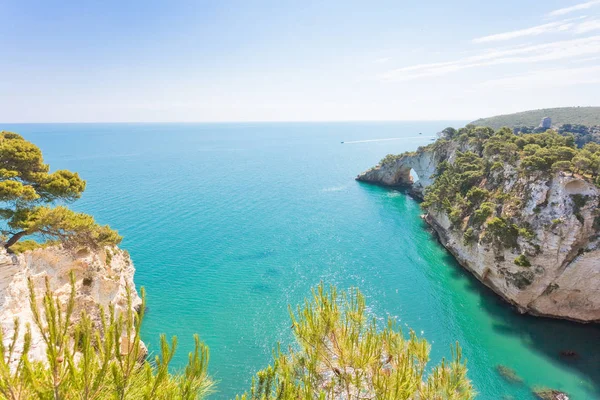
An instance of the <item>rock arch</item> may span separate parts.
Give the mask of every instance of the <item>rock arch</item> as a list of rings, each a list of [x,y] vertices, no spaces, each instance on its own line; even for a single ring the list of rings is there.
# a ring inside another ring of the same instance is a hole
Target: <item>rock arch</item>
[[[392,186],[412,186],[413,190],[420,191],[433,183],[432,177],[435,173],[437,168],[437,162],[433,151],[418,151],[413,153],[406,153],[397,157],[392,161],[381,164],[359,175],[356,180]],[[418,180],[413,180],[411,174],[411,170],[418,176]]]

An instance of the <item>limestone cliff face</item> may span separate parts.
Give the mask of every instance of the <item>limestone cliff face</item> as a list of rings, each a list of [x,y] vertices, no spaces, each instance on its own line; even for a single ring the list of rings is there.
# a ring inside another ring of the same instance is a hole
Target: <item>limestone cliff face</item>
[[[81,250],[75,253],[58,247],[50,247],[26,252],[18,255],[7,254],[4,250],[0,250],[0,326],[5,334],[5,340],[9,339],[13,331],[13,318],[18,317],[21,323],[21,333],[28,322],[32,328],[32,347],[30,353],[30,360],[42,360],[45,356],[45,346],[33,321],[29,303],[28,277],[32,277],[39,302],[45,291],[45,278],[48,277],[51,290],[65,303],[70,296],[70,271],[74,272],[76,280],[76,292],[74,316],[76,319],[84,309],[95,320],[99,319],[98,305],[102,306],[108,311],[109,304],[113,304],[117,313],[127,309],[126,287],[130,287],[132,291],[132,304],[135,308],[141,304],[141,300],[136,291],[133,280],[135,269],[127,252],[116,248],[103,248],[95,251]]]
[[[521,311],[538,315],[588,322],[600,322],[600,219],[598,212],[600,188],[580,177],[560,172],[543,179],[538,176],[527,177],[519,174],[516,169],[507,164],[503,171],[502,188],[503,193],[521,193],[522,197],[519,220],[529,227],[533,234],[532,238],[517,237],[517,246],[505,247],[499,246],[482,235],[467,243],[464,239],[465,228],[451,223],[448,213],[430,208],[424,218],[438,233],[441,242],[457,259],[461,265],[470,271],[481,281]],[[417,194],[433,182],[431,177],[440,161],[452,161],[458,149],[455,143],[449,142],[442,146],[432,146],[404,156],[399,156],[394,162],[378,166],[358,176],[357,180],[387,185],[411,183],[407,177],[412,167],[420,177]],[[520,255],[525,256],[532,266],[526,267],[515,264],[515,259]],[[503,212],[508,205],[499,205],[499,213]]]
[[[414,195],[421,197],[425,188],[433,183],[433,177],[440,162],[445,160],[452,161],[459,146],[454,143],[449,143],[445,146],[419,148],[416,152],[406,153],[398,156],[385,158],[384,162],[358,175],[356,179],[360,181],[375,183],[387,186],[410,186]],[[414,183],[411,174],[412,169],[419,178]]]

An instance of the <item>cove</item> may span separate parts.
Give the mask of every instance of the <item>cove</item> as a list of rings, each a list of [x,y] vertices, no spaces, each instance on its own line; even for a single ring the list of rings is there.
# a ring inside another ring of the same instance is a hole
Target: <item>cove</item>
[[[125,237],[122,247],[130,252],[137,269],[135,280],[148,291],[149,312],[143,327],[144,339],[152,351],[157,351],[159,333],[178,336],[180,345],[176,364],[183,364],[193,343],[192,334],[197,331],[211,349],[211,373],[219,382],[215,399],[228,399],[247,388],[253,373],[268,364],[275,343],[290,344],[288,305],[298,306],[320,280],[343,289],[357,285],[366,296],[371,312],[383,320],[392,315],[403,329],[412,328],[432,343],[432,363],[450,355],[450,346],[458,340],[468,361],[469,373],[481,399],[499,399],[508,394],[517,399],[533,399],[528,386],[547,386],[568,392],[573,399],[600,399],[600,328],[520,315],[463,270],[436,240],[421,219],[419,204],[402,192],[354,182],[355,175],[372,166],[388,153],[401,153],[430,143],[436,132],[448,126],[462,126],[460,121],[435,122],[219,124],[57,124],[3,125],[2,129],[15,131],[39,145],[52,167],[76,170],[88,183],[87,191],[75,207],[118,229]],[[496,373],[496,365],[510,366],[526,383],[512,386]],[[558,353],[564,349],[576,350],[581,356],[572,360],[562,360]],[[383,138],[401,138],[389,141],[368,141]]]

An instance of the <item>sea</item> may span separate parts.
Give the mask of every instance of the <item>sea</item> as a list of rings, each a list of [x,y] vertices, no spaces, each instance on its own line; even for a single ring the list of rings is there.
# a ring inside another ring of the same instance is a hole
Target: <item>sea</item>
[[[466,121],[413,121],[407,122],[228,123],[0,124],[0,129],[17,132],[40,147],[52,170],[65,169],[76,171],[87,181],[87,191],[72,207],[91,214],[102,224],[109,224],[124,236],[121,247],[130,252],[136,268],[135,283],[147,291],[148,310],[142,327],[143,339],[152,353],[159,353],[159,334],[180,339],[172,369],[184,367],[196,332],[210,348],[210,373],[217,383],[212,399],[230,399],[250,388],[251,376],[271,362],[273,349],[280,343],[284,349],[293,343],[289,312],[302,304],[320,282],[342,290],[358,287],[366,297],[369,313],[383,323],[391,316],[406,335],[411,329],[431,343],[431,365],[451,356],[451,346],[460,343],[478,399],[534,399],[531,387],[548,387],[566,392],[575,400],[600,399],[600,326],[521,315],[459,266],[422,221],[420,204],[401,191],[356,182],[355,175],[377,164],[385,155],[412,151],[435,140],[436,133],[448,126],[461,127]],[[511,367],[523,381],[511,384],[498,373],[498,366]],[[565,359],[559,355],[562,350],[575,351],[579,356]]]

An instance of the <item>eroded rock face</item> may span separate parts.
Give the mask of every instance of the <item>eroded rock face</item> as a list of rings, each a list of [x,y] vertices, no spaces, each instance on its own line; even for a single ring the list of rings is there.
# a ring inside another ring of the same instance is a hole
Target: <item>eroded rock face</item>
[[[445,212],[429,209],[425,218],[438,234],[441,242],[457,259],[459,263],[506,300],[514,305],[522,312],[583,322],[600,322],[600,217],[597,210],[600,203],[600,188],[580,177],[560,172],[542,179],[538,176],[523,176],[508,164],[503,170],[502,193],[522,193],[527,200],[520,211],[519,221],[530,228],[535,237],[528,239],[519,236],[517,248],[499,246],[480,237],[466,244],[464,238],[464,228],[454,226]],[[360,175],[358,180],[387,185],[395,184],[407,168],[414,168],[421,179],[416,192],[420,193],[434,181],[430,178],[441,161],[452,161],[458,149],[453,143],[449,143],[443,148],[422,149],[407,156],[398,157],[394,164],[380,165]],[[532,265],[527,267],[515,264],[515,259],[521,255],[525,256]]]
[[[94,320],[99,321],[99,304],[107,311],[111,303],[119,313],[128,308],[126,288],[131,288],[132,306],[136,307],[141,304],[141,300],[135,289],[133,278],[135,269],[127,252],[116,248],[104,248],[96,251],[82,250],[76,253],[56,247],[29,251],[19,255],[11,255],[0,249],[0,327],[4,333],[5,341],[9,340],[14,330],[13,320],[17,316],[22,324],[21,333],[28,322],[32,328],[32,346],[29,359],[42,361],[45,357],[45,347],[38,330],[34,324],[29,302],[28,277],[33,278],[38,302],[42,299],[45,289],[45,280],[48,276],[51,291],[65,304],[69,297],[71,289],[70,282],[70,272],[74,271],[76,282],[76,292],[74,318],[76,318],[85,310]]]
[[[435,173],[439,162],[448,159],[452,159],[456,151],[457,147],[454,143],[448,143],[447,146],[437,148],[431,151],[420,148],[415,152],[402,154],[398,156],[392,161],[388,163],[378,165],[358,175],[356,180],[366,182],[379,184],[387,186],[411,186],[414,195],[421,197],[425,188],[433,183]],[[411,174],[411,169],[417,174],[418,180],[414,183]]]

